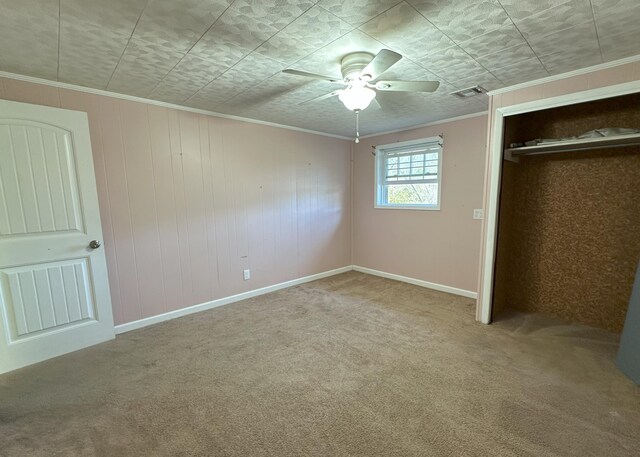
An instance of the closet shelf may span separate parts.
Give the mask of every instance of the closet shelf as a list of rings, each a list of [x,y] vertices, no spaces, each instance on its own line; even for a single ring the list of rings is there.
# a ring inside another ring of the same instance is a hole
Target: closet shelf
[[[514,148],[508,148],[504,150],[506,160],[515,160],[516,162],[518,157],[528,155],[536,155],[562,152],[586,150],[605,148],[622,147],[640,145],[640,134],[632,134],[630,135],[621,135],[606,137],[591,138],[571,140],[548,143],[543,143],[533,146],[529,146]]]

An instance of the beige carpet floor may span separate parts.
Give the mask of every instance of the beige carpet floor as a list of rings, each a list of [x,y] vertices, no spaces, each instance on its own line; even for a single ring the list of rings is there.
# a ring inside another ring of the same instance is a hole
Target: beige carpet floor
[[[350,272],[121,335],[114,341],[48,361],[0,377],[0,456],[575,456],[640,456],[640,389],[615,369],[616,335],[539,316],[515,314],[487,327],[474,321],[474,304],[471,300],[381,278]]]

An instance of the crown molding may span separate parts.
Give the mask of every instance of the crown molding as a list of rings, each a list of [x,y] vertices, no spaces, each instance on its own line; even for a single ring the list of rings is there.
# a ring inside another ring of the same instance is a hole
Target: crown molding
[[[365,135],[360,137],[360,139],[364,139],[369,138],[395,133],[413,130],[452,122],[483,116],[488,115],[488,111],[483,111],[475,113],[435,121],[428,123],[404,128]]]
[[[180,105],[139,97],[67,83],[55,81],[23,75],[8,72],[0,71],[0,77],[43,85],[113,98],[136,102],[204,115],[266,126],[334,138],[351,141],[353,139],[348,137],[317,131],[280,124],[232,115]]]
[[[494,90],[487,93],[487,95],[492,96],[527,88],[559,80],[582,75],[627,64],[639,62],[640,60],[640,55],[636,55],[630,57],[595,65],[572,71],[542,78]]]

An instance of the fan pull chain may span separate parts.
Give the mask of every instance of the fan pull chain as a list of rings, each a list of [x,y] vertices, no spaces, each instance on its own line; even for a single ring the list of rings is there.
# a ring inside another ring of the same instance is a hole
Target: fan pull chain
[[[360,141],[359,136],[359,116],[360,110],[355,110],[356,118],[356,134],[355,143],[359,143]]]

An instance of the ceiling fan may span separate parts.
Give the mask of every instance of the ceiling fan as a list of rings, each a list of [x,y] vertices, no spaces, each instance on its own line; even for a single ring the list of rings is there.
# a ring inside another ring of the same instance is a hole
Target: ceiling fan
[[[378,80],[379,77],[402,58],[400,54],[383,48],[376,56],[367,52],[356,52],[348,54],[341,59],[341,73],[344,79],[337,79],[332,77],[291,69],[284,69],[284,73],[296,75],[348,86],[304,103],[317,101],[337,96],[347,109],[358,112],[368,107],[376,96],[376,91],[405,92],[434,92],[439,86],[439,81],[396,81]]]

